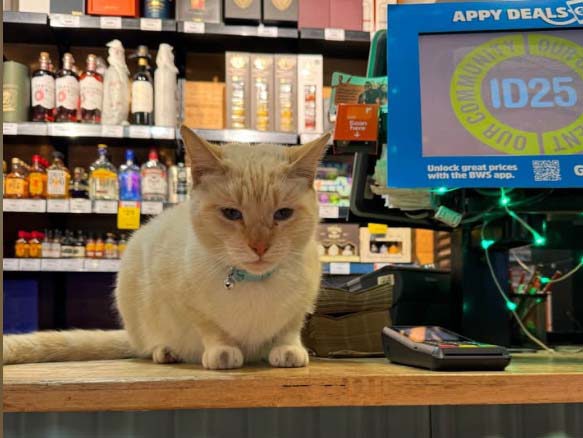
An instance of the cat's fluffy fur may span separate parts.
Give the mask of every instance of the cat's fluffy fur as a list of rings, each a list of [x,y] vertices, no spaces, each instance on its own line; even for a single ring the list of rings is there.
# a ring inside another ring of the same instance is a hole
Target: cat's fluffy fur
[[[306,366],[309,357],[301,342],[300,333],[306,313],[312,311],[319,286],[321,272],[314,238],[319,215],[313,181],[318,163],[326,149],[327,135],[307,145],[291,148],[269,145],[230,144],[220,148],[209,144],[183,126],[182,134],[191,159],[193,174],[193,199],[163,213],[136,232],[131,239],[121,262],[115,297],[125,330],[105,332],[97,331],[48,332],[4,337],[4,363],[150,357],[160,363],[179,361],[202,363],[208,369],[224,369],[240,367],[246,362],[265,358],[274,366]],[[263,280],[237,282],[232,290],[227,290],[223,284],[231,265],[255,274],[274,272]],[[221,213],[223,208],[237,209],[243,213],[243,220],[230,221]],[[274,221],[274,213],[281,208],[294,209],[291,219]],[[269,247],[261,258],[251,247],[258,243]]]

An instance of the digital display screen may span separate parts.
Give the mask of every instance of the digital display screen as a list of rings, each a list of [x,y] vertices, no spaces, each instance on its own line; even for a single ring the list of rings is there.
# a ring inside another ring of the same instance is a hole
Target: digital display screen
[[[422,139],[422,153],[423,157],[494,156],[525,155],[534,156],[583,154],[583,30],[553,30],[419,35],[419,55]]]
[[[401,327],[397,326],[392,328],[415,342],[436,341],[465,342],[470,340],[443,328],[435,326]]]

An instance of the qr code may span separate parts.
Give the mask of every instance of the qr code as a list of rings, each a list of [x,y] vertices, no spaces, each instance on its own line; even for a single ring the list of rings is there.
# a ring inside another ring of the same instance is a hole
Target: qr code
[[[532,164],[534,173],[534,180],[540,182],[562,181],[561,180],[560,164],[559,160],[533,160]]]

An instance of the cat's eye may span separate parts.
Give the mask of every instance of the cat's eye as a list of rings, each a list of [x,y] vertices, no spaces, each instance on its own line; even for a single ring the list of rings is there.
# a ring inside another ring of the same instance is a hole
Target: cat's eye
[[[281,208],[283,209],[278,209],[274,214],[274,220],[279,221],[283,221],[289,219],[293,214],[294,210],[289,208]]]
[[[230,208],[222,208],[221,211],[224,217],[229,220],[234,221],[240,220],[244,217],[243,216],[242,212],[236,209]]]

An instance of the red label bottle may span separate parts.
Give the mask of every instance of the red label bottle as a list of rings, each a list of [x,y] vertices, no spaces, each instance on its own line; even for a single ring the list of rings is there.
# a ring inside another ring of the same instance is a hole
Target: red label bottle
[[[65,53],[63,57],[63,68],[57,72],[56,87],[56,105],[55,122],[77,122],[77,113],[79,102],[79,84],[77,74],[73,71],[74,63],[74,59],[71,53]]]

